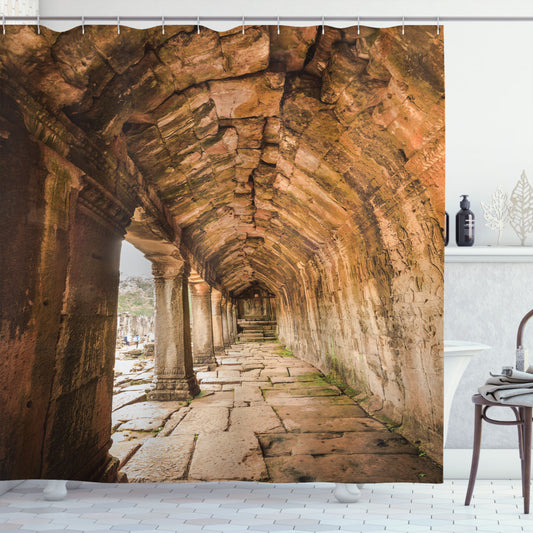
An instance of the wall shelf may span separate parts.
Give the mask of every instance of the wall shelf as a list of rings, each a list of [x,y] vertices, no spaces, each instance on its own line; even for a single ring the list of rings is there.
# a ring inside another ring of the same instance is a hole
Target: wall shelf
[[[445,248],[445,263],[466,262],[484,263],[489,262],[514,263],[533,262],[533,246],[487,246],[457,247],[449,246]]]

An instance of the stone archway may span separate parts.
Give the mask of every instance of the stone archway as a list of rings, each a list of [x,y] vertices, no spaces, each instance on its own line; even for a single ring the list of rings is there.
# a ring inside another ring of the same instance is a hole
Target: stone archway
[[[183,26],[143,31],[88,26],[82,39],[76,29],[61,34],[22,26],[9,28],[0,45],[1,178],[5,195],[2,201],[2,302],[12,302],[2,316],[2,380],[7,401],[0,425],[14,429],[1,445],[2,477],[47,477],[113,479],[114,466],[108,457],[112,356],[120,239],[126,234],[146,254],[165,268],[191,267],[225,298],[259,284],[276,296],[279,337],[297,354],[326,372],[333,372],[360,391],[366,409],[399,422],[406,437],[423,442],[431,455],[439,457],[441,427],[441,361],[443,254],[440,220],[444,203],[444,98],[441,38],[422,28],[396,29],[349,29],[285,28],[252,27],[220,33]],[[222,314],[223,341],[232,320]]]

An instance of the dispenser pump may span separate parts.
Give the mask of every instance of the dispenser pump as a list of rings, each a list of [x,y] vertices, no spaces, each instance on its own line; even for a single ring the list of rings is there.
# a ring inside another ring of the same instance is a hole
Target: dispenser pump
[[[461,195],[462,197],[462,199],[460,203],[460,208],[466,210],[468,210],[470,207],[470,202],[468,199],[468,195]]]

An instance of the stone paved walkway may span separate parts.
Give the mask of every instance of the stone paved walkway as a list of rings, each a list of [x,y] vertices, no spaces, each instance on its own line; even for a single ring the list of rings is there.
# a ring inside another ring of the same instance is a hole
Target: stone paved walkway
[[[284,482],[312,481],[349,482],[438,482],[442,476],[439,467],[402,438],[368,415],[350,398],[335,386],[328,383],[316,368],[292,356],[278,342],[235,344],[218,360],[219,366],[215,371],[198,373],[202,394],[190,402],[143,402],[151,378],[150,363],[139,371],[120,376],[116,380],[113,419],[114,428],[112,454],[121,460],[121,471],[126,474],[130,482],[142,482],[238,480]]]

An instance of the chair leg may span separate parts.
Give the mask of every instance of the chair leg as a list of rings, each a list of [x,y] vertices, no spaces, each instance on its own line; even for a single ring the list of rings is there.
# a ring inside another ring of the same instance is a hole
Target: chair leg
[[[482,421],[482,405],[475,405],[474,441],[473,444],[472,461],[468,487],[465,502],[465,506],[470,505],[471,500],[476,479],[479,462],[481,441]]]
[[[532,436],[532,407],[524,407],[524,429],[523,450],[525,459],[524,462],[523,476],[524,498],[524,513],[529,515],[530,501],[530,492],[531,470],[531,458]]]
[[[525,416],[524,407],[520,407],[518,410],[518,414],[517,421],[519,422],[517,425],[518,435],[519,453],[521,464],[522,493],[522,497],[525,497],[525,481],[524,470],[525,466],[524,443],[524,424]]]

